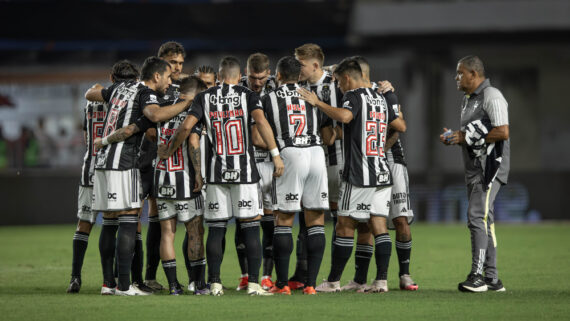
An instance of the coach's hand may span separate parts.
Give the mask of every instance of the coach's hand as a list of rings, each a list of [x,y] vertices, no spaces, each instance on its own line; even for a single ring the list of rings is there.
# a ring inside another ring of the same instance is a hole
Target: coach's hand
[[[157,155],[162,159],[167,159],[169,158],[168,151],[168,146],[164,144],[159,144],[157,148]]]
[[[304,88],[298,88],[297,91],[301,96],[303,100],[314,106],[319,102],[319,99],[315,93]]]
[[[378,91],[383,94],[390,91],[395,92],[395,90],[391,83],[389,81],[385,80],[383,81],[381,81],[377,82],[378,86]]]
[[[102,148],[103,146],[102,142],[102,138],[96,138],[94,141],[94,146],[95,150],[98,150]]]
[[[193,192],[200,192],[202,188],[204,183],[202,178],[201,173],[196,173],[195,178],[195,182]]]
[[[276,177],[281,177],[284,171],[284,164],[280,156],[278,154],[277,156],[273,157],[274,168],[274,172],[273,176]]]

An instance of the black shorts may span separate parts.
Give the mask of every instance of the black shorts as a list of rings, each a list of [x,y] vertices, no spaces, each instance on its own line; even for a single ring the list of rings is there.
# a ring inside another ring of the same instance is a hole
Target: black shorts
[[[142,193],[143,191],[142,198],[145,199],[152,197],[150,198],[155,198],[154,183],[154,172],[152,167],[143,169],[140,170],[142,185]]]

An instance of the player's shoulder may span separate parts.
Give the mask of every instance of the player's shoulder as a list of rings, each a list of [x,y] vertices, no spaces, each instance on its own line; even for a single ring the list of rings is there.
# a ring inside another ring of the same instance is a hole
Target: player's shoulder
[[[499,89],[496,88],[491,86],[487,86],[489,87],[484,88],[483,92],[485,101],[488,101],[498,99],[504,99],[504,97]]]

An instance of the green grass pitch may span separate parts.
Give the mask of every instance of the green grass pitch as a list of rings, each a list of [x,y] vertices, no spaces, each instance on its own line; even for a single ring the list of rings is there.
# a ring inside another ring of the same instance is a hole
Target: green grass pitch
[[[497,224],[499,272],[508,292],[474,294],[457,292],[457,283],[465,279],[470,265],[469,233],[464,225],[440,225],[412,224],[413,244],[411,272],[419,287],[418,292],[403,292],[398,289],[396,253],[393,249],[389,277],[390,292],[378,294],[334,293],[307,297],[296,291],[292,296],[248,297],[245,293],[233,291],[238,283],[239,271],[233,241],[234,234],[233,225],[228,229],[226,254],[222,267],[222,280],[229,289],[223,297],[209,297],[155,295],[146,297],[102,297],[99,293],[102,280],[98,249],[99,227],[95,227],[91,235],[83,270],[83,286],[80,294],[70,295],[65,293],[70,273],[73,226],[0,227],[0,320],[254,320],[504,320],[570,320],[570,223],[522,225]],[[187,279],[181,251],[183,226],[179,225],[176,243],[179,280],[186,285]],[[327,276],[330,266],[330,246],[327,247],[317,283]],[[342,278],[343,285],[353,277],[354,262],[352,257]],[[375,276],[375,262],[371,260],[369,280]],[[157,279],[165,285],[165,277],[160,266]],[[330,243],[331,225],[327,229],[327,243]]]

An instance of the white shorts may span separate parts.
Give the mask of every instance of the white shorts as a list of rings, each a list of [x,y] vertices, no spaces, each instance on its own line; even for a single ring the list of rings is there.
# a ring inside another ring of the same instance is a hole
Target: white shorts
[[[259,184],[260,182],[260,188],[262,196],[263,204],[263,209],[273,211],[272,196],[271,191],[272,187],[274,168],[274,164],[271,162],[260,162],[256,163],[257,167],[259,173],[261,178]]]
[[[93,187],[79,186],[78,199],[78,211],[77,216],[79,220],[89,222],[92,224],[95,223],[97,216],[98,211],[92,211],[93,191]]]
[[[388,217],[391,192],[391,186],[375,187],[361,187],[355,186],[345,181],[342,181],[339,190],[339,205],[338,216],[346,216],[358,221],[368,221],[371,215],[374,216],[379,216]]]
[[[204,216],[205,220],[212,221],[223,220],[227,220],[233,217],[237,219],[247,219],[256,217],[262,213],[262,205],[259,196],[258,183],[250,184],[208,184],[206,190],[206,198]]]
[[[289,147],[282,150],[281,153],[285,168],[282,176],[275,179],[274,197],[273,202],[277,209],[282,212],[300,212],[303,208],[311,210],[329,210],[328,180],[326,170],[325,158],[323,149],[319,145],[314,147],[302,148]]]
[[[341,178],[340,180],[342,170],[344,165],[332,165],[327,168],[328,182],[329,197],[329,201],[334,203],[338,203],[339,197],[339,187],[341,183]]]
[[[125,171],[113,170],[95,170],[95,175],[93,191],[94,199],[92,209],[96,211],[120,211],[140,208],[142,204],[142,187],[140,177],[140,173],[138,169],[123,170]]]
[[[396,163],[390,164],[392,174],[393,182],[392,190],[391,194],[390,211],[388,222],[388,228],[394,229],[393,219],[400,217],[407,217],[408,224],[412,223],[414,219],[414,215],[411,206],[409,196],[409,185],[408,174],[406,166]]]
[[[183,222],[184,223],[188,222],[197,216],[202,216],[204,212],[204,200],[201,194],[193,199],[181,200],[157,199],[157,203],[158,213],[159,220],[168,220],[173,218],[177,218],[179,222]]]

